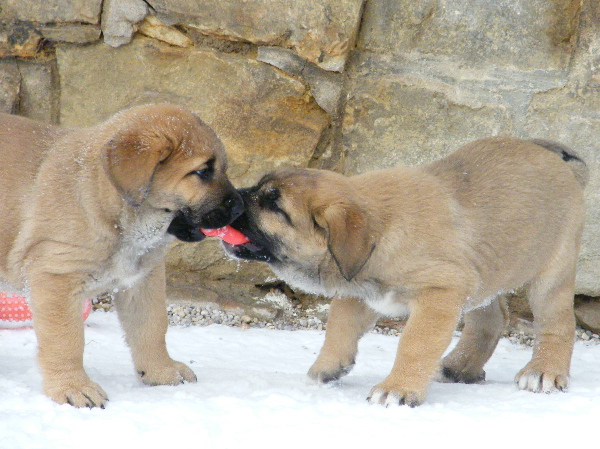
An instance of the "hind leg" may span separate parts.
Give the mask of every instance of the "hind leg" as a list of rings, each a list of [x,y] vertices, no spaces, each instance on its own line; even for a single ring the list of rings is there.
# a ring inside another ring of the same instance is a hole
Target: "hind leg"
[[[556,275],[556,273],[549,273],[532,282],[529,292],[529,299],[534,318],[534,328],[536,335],[536,341],[531,361],[516,375],[515,380],[520,389],[536,392],[543,392],[562,391],[567,389],[569,380],[570,363],[574,345],[575,321],[573,305],[575,280],[575,270],[573,269],[566,275]]]
[[[485,372],[483,368],[495,349],[507,322],[508,312],[505,297],[501,296],[487,306],[474,309],[466,313],[464,317],[464,326],[460,340],[454,349],[443,359],[441,375],[439,380],[445,382],[470,383],[478,383],[485,380]]]

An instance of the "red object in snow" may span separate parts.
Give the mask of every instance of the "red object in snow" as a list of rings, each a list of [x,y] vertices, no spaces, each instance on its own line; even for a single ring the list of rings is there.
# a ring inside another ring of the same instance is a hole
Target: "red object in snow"
[[[31,326],[33,316],[26,297],[16,293],[0,292],[0,327]],[[87,319],[92,309],[92,304],[91,299],[87,299],[84,303],[82,313],[83,320]],[[10,326],[5,326],[5,324],[10,324]]]
[[[226,242],[235,245],[239,245],[250,242],[249,240],[244,234],[228,225],[221,228],[213,229],[200,229],[205,235],[210,237],[215,236],[220,238]]]

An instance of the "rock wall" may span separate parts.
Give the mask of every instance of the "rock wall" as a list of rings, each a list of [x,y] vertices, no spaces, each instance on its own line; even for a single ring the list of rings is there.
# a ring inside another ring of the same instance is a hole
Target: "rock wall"
[[[401,163],[410,165],[423,163],[447,154],[472,139],[493,135],[557,139],[577,150],[590,165],[591,174],[587,197],[589,209],[577,281],[577,293],[600,297],[600,149],[600,4],[595,0],[246,0],[0,0],[0,110],[68,126],[88,126],[123,108],[144,102],[169,101],[189,106],[218,132],[230,154],[232,180],[239,186],[251,185],[265,172],[282,165],[322,167],[351,174]],[[273,310],[255,300],[265,295],[257,285],[278,289],[267,268],[259,264],[231,262],[224,257],[216,241],[197,244],[175,244],[169,255],[169,281],[171,298],[185,300],[198,299],[266,314]]]

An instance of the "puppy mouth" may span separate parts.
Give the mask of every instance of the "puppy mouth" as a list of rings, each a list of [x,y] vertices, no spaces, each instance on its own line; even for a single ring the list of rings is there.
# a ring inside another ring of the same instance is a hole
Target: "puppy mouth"
[[[224,250],[230,255],[238,259],[249,260],[254,260],[267,263],[274,263],[276,259],[271,251],[265,245],[260,243],[264,238],[246,228],[241,222],[243,218],[236,220],[231,224],[218,229],[200,229],[207,236],[215,236],[221,238]]]
[[[267,263],[274,263],[276,260],[272,253],[263,247],[250,241],[246,243],[236,245],[223,241],[222,244],[226,252],[236,258],[246,260],[254,260]]]
[[[180,240],[187,242],[199,242],[205,238],[205,234],[201,229],[212,229],[224,227],[237,218],[244,212],[244,204],[239,194],[235,190],[232,195],[227,196],[223,202],[216,207],[206,212],[201,212],[188,207],[182,209],[177,211],[168,228],[167,233],[171,234]]]

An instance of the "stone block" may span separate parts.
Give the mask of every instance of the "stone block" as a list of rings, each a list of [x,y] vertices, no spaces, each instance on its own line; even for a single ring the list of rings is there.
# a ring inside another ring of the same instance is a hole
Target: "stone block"
[[[207,0],[200,2],[193,0],[147,0],[159,16],[167,21],[195,27],[204,33],[232,40],[246,41],[261,45],[274,45],[292,49],[303,58],[319,65],[326,70],[343,71],[346,59],[355,42],[355,35],[360,23],[363,0],[327,0],[316,2],[309,0]]]
[[[93,42],[99,39],[101,34],[100,26],[96,25],[66,24],[58,25],[54,24],[49,26],[42,26],[39,30],[45,39],[57,42],[64,42],[80,44],[84,44]]]
[[[456,60],[469,67],[478,68],[489,66],[513,67],[519,70],[553,70],[566,68],[577,31],[577,20],[581,2],[577,0],[419,0],[370,0],[366,4],[358,45],[360,49],[377,52],[390,52],[404,54],[412,53],[434,58]]]
[[[16,19],[22,21],[42,23],[50,23],[67,22],[76,23],[99,24],[102,4],[102,0],[71,0],[67,1],[57,0],[3,0],[1,5],[0,18],[5,17]]]
[[[0,61],[0,112],[9,113],[13,113],[17,110],[20,88],[21,76],[15,59],[4,59]]]
[[[352,174],[398,165],[418,165],[442,157],[468,142],[480,137],[504,134],[509,135],[513,132],[510,113],[503,104],[476,91],[464,91],[455,80],[436,78],[430,73],[405,71],[410,64],[389,59],[382,60],[375,56],[363,56],[350,76],[351,80],[345,109],[343,125],[343,140],[345,155],[345,173]],[[403,66],[398,72],[396,66]]]
[[[57,83],[55,65],[54,61],[18,60],[18,67],[21,74],[21,87],[19,99],[19,105],[18,114],[24,116],[49,123],[58,123],[58,94],[56,88]]]
[[[116,47],[129,43],[135,30],[136,25],[144,19],[148,12],[148,5],[142,0],[105,0],[102,13],[102,29],[104,37],[104,41],[111,46]]]

